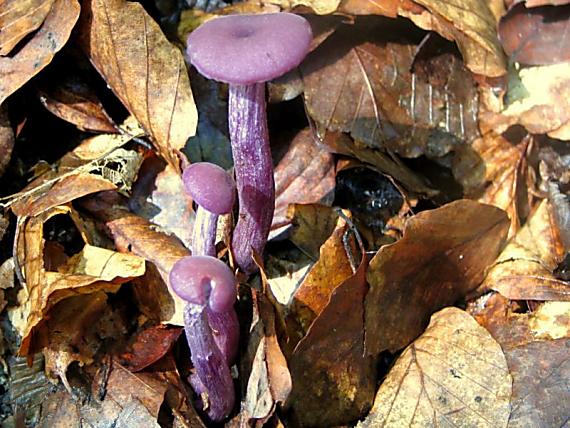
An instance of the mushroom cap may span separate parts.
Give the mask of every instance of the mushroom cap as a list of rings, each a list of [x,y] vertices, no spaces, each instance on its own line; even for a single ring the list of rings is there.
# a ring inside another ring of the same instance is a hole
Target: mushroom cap
[[[175,263],[172,268],[169,275],[169,279],[172,290],[180,297],[187,302],[202,306],[208,305],[213,312],[225,312],[232,308],[236,298],[237,292],[237,281],[231,269],[225,264],[216,258],[209,256],[188,256],[182,258]]]
[[[217,165],[207,162],[199,162],[190,165],[184,171],[182,177],[185,191],[189,194],[196,203],[208,211],[219,215],[231,212],[235,201],[235,184],[231,176],[222,168]]]
[[[202,75],[208,78],[231,84],[240,84],[245,85],[268,81],[280,76],[299,65],[308,52],[312,36],[311,28],[307,20],[300,16],[289,13],[274,13],[270,14],[242,15],[223,16],[204,23],[189,35],[187,43],[187,53],[190,61]]]

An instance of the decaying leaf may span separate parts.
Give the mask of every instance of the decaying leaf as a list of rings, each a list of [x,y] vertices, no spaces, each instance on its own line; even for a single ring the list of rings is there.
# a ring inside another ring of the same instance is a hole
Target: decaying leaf
[[[267,0],[263,3],[272,4],[280,5],[279,6],[284,9],[292,9],[299,6],[305,6],[311,8],[316,14],[323,15],[330,14],[336,11],[338,7],[342,0]]]
[[[0,178],[4,172],[10,161],[12,152],[14,147],[15,140],[13,130],[10,123],[7,112],[7,108],[4,106],[0,106]]]
[[[325,205],[331,204],[334,196],[335,178],[335,167],[333,156],[315,141],[313,134],[308,128],[297,134],[291,143],[287,152],[276,167],[274,172],[275,178],[275,190],[276,194],[275,209],[272,226],[272,235],[282,231],[282,228],[288,224],[287,210],[290,203],[303,204],[320,203]]]
[[[509,419],[512,379],[507,367],[507,362],[499,344],[466,313],[456,308],[447,308],[433,315],[426,332],[412,343],[398,359],[381,386],[376,396],[374,406],[367,418],[357,426],[361,428],[421,426],[506,427]]]
[[[477,286],[483,279],[486,268],[493,262],[501,249],[507,234],[509,222],[505,213],[500,209],[468,200],[459,200],[434,210],[421,212],[407,221],[403,237],[396,243],[382,247],[371,261],[367,276],[371,288],[366,297],[366,348],[368,353],[376,355],[385,350],[395,351],[406,346],[424,330],[432,313],[455,302]]]
[[[7,98],[50,63],[54,56],[63,46],[69,38],[72,30],[79,17],[80,7],[76,0],[54,0],[42,26],[25,44],[15,55],[0,57],[0,105],[4,102]],[[20,4],[20,0],[8,2],[13,5]]]
[[[496,290],[509,299],[518,300],[570,300],[570,289],[567,282],[555,278],[552,273],[565,254],[557,229],[553,221],[549,200],[543,200],[521,230],[508,244],[498,258],[485,279],[483,286]]]
[[[412,28],[402,26],[402,22],[376,17],[365,19],[361,18],[353,25],[344,25],[322,43],[301,65],[307,110],[323,130],[350,132],[353,138],[375,148],[388,148],[406,157],[417,157],[424,153],[430,156],[442,156],[463,140],[470,141],[477,137],[476,117],[478,106],[478,100],[473,80],[459,59],[451,53],[444,52],[424,60],[418,58],[417,70],[412,73],[416,56],[417,45],[423,35]],[[387,34],[406,34],[402,36],[385,37]]]
[[[177,151],[183,148],[187,139],[195,133],[197,118],[197,112],[193,99],[188,76],[181,52],[166,39],[156,22],[151,19],[141,4],[119,0],[92,0],[84,3],[80,25],[81,39],[83,48],[90,60],[117,96],[136,118],[151,137],[161,156],[177,169],[179,162]]]
[[[26,36],[41,26],[51,9],[55,0],[3,0],[0,4],[3,12],[0,16],[0,55],[5,56],[10,53],[15,46]]]
[[[544,65],[570,61],[570,5],[556,6],[528,7],[528,3],[520,2],[513,5],[501,19],[498,28],[498,32],[503,48],[512,61],[530,65]]]

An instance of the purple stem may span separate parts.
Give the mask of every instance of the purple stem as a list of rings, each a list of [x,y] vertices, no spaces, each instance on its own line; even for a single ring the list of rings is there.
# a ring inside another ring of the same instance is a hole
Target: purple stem
[[[249,85],[229,85],[229,128],[239,202],[239,214],[237,223],[233,233],[232,248],[237,265],[246,273],[252,273],[258,269],[252,258],[252,250],[261,255],[268,237],[275,205],[275,191],[272,160],[267,127],[265,95],[265,83],[256,83]]]
[[[184,315],[185,332],[191,352],[191,358],[199,381],[197,385],[195,379],[192,383],[206,405],[206,413],[211,420],[217,422],[222,420],[229,415],[233,408],[235,400],[234,386],[230,371],[225,358],[216,344],[213,337],[210,325],[203,307],[188,303],[185,308]],[[208,397],[203,397],[206,392]],[[202,389],[199,384],[203,385]]]
[[[198,205],[193,229],[192,240],[192,255],[206,255],[216,257],[215,241],[216,235],[218,215],[208,211],[202,207]]]

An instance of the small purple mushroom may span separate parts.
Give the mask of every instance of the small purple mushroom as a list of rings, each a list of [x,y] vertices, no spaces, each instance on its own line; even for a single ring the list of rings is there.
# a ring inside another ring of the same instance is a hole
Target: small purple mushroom
[[[253,273],[257,268],[252,257],[252,251],[262,254],[268,236],[274,211],[275,197],[273,170],[267,125],[265,98],[265,82],[280,76],[298,65],[307,54],[312,37],[310,25],[303,17],[289,13],[224,16],[207,22],[191,33],[188,38],[187,52],[190,61],[203,76],[229,84],[229,127],[239,200],[239,215],[232,239],[232,250],[237,264],[246,273]]]
[[[228,312],[235,300],[237,283],[235,277],[229,267],[217,259],[209,256],[189,256],[181,259],[175,263],[170,273],[169,279],[172,288],[175,293],[187,302],[184,312],[185,331],[191,354],[196,376],[191,376],[191,383],[200,396],[207,415],[212,421],[219,422],[228,416],[232,411],[235,400],[235,391],[227,359],[219,348],[214,339],[207,314],[207,309],[217,314]]]

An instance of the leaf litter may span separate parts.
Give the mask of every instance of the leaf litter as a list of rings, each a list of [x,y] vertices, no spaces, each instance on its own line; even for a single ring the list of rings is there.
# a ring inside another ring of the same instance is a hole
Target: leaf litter
[[[292,11],[308,18],[314,34],[308,57],[297,69],[269,85],[269,128],[275,165],[276,203],[270,244],[256,259],[261,272],[248,278],[241,273],[237,309],[241,329],[239,359],[232,368],[238,403],[224,424],[228,426],[508,426],[564,426],[570,414],[568,389],[570,202],[567,31],[570,20],[564,2],[401,1],[376,3],[365,0],[269,1],[211,5],[113,0],[0,1],[0,391],[0,416],[3,426],[211,426],[196,409],[188,378],[193,372],[181,328],[184,302],[171,290],[168,275],[175,261],[191,254],[195,206],[182,189],[181,170],[191,163],[208,160],[232,172],[227,125],[227,86],[201,78],[184,60],[185,34],[219,15]],[[230,244],[235,215],[226,215],[217,224],[216,255],[233,266]]]

